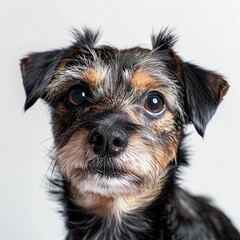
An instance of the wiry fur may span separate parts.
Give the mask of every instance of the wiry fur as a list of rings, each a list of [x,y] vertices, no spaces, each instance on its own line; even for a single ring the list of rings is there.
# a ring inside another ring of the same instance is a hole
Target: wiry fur
[[[75,42],[67,48],[48,52],[31,54],[21,61],[23,79],[27,97],[25,109],[31,107],[40,96],[49,104],[51,111],[55,152],[53,159],[57,178],[52,180],[53,192],[61,201],[68,231],[67,240],[141,240],[145,239],[154,240],[173,240],[240,239],[240,235],[228,218],[207,199],[193,196],[178,187],[177,178],[180,167],[187,164],[186,150],[183,143],[185,125],[191,122],[202,137],[207,126],[228,88],[228,84],[220,75],[184,61],[174,52],[173,48],[176,38],[167,28],[152,38],[152,50],[138,47],[120,50],[109,46],[96,46],[99,34],[86,29],[81,32],[74,30]],[[121,147],[121,152],[104,154],[96,150],[94,144],[111,139],[119,134],[125,142]],[[162,97],[164,108],[159,114],[151,114],[144,105],[148,95],[155,93]],[[73,88],[83,89],[85,96],[80,106],[70,105],[69,96]],[[93,132],[99,131],[104,128],[106,136],[92,143],[90,139]]]
[[[172,31],[167,28],[165,28],[160,31],[158,35],[152,35],[152,48],[155,50],[159,51],[164,50],[168,50],[173,48],[177,40],[176,36],[172,33],[174,32]]]

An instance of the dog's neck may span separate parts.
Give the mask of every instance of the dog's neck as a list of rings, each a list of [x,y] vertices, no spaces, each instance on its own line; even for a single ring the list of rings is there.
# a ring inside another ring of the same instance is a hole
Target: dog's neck
[[[71,189],[69,185],[65,185],[67,194],[64,195],[66,207],[65,205],[66,222],[69,233],[67,239],[76,240],[80,239],[87,240],[110,240],[108,239],[115,240],[119,239],[124,240],[146,239],[148,235],[148,231],[152,228],[152,224],[157,221],[155,220],[157,211],[166,211],[161,209],[160,205],[166,205],[164,202],[163,197],[158,196],[157,199],[152,199],[148,206],[143,206],[140,208],[130,209],[137,202],[129,199],[127,203],[125,199],[118,199],[118,201],[122,201],[118,207],[116,201],[116,200],[97,195],[91,195],[91,200],[90,202],[86,199],[87,208],[80,205],[72,197]],[[83,204],[84,195],[77,199]],[[102,214],[105,208],[106,213]],[[115,209],[120,208],[121,205],[121,209]]]
[[[87,240],[119,240],[133,240],[150,239],[149,230],[155,236],[160,234],[159,226],[164,227],[165,222],[164,219],[159,220],[160,215],[165,216],[167,201],[169,193],[169,185],[174,188],[174,184],[172,181],[176,166],[174,160],[172,163],[156,185],[155,194],[153,194],[153,188],[149,189],[149,195],[146,190],[134,196],[126,195],[119,198],[115,199],[97,194],[83,194],[72,187],[70,183],[61,175],[58,168],[55,168],[55,172],[58,177],[52,181],[53,185],[53,192],[59,199],[63,205],[63,212],[65,216],[65,222],[68,232],[68,236],[67,240],[76,240],[80,239]],[[156,223],[158,227],[153,227]]]
[[[132,240],[149,239],[149,231],[159,231],[159,228],[154,228],[153,225],[158,221],[158,214],[167,215],[162,212],[166,211],[165,206],[167,205],[166,200],[169,193],[165,191],[165,187],[163,185],[162,193],[158,188],[158,195],[154,198],[144,192],[145,196],[141,194],[137,195],[134,197],[125,195],[121,198],[115,199],[94,194],[84,195],[77,193],[65,179],[57,183],[57,185],[61,188],[59,197],[64,206],[64,213],[66,222],[66,226],[68,230],[68,240],[76,240],[80,239],[87,240]],[[141,201],[141,197],[145,197],[145,199]],[[159,223],[162,227],[165,223]],[[54,181],[55,186],[54,187],[56,191],[56,183]],[[150,192],[152,193],[152,188]]]

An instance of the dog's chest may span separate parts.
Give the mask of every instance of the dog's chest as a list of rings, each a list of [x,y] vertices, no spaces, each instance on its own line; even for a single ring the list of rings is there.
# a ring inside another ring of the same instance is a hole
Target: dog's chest
[[[96,218],[89,219],[84,223],[78,227],[78,229],[75,228],[74,230],[70,232],[66,240],[80,240],[78,239],[87,240],[120,240],[118,239],[125,240],[141,240],[146,239],[146,233],[150,229],[149,223],[143,216],[139,215],[132,215],[119,219],[103,219],[100,221]]]

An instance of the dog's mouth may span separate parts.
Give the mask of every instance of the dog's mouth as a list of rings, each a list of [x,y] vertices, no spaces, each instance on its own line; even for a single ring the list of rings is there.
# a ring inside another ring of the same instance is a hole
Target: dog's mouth
[[[126,170],[124,167],[117,164],[114,158],[104,157],[98,157],[88,162],[87,167],[75,169],[75,179],[78,179],[78,183],[82,186],[86,184],[86,182],[88,186],[90,181],[93,187],[96,184],[102,188],[106,188],[120,186],[124,188],[128,189],[131,184],[135,185],[135,187],[141,185],[143,182],[143,178],[140,176],[138,176],[132,172]]]
[[[99,174],[99,175],[111,178],[112,177],[120,177],[124,175],[125,175],[129,174],[123,170],[119,168],[112,167],[106,166],[100,166],[102,167],[95,168],[91,168],[87,169],[87,173],[94,174]]]
[[[95,168],[87,169],[78,168],[77,171],[78,178],[83,180],[90,177],[94,179],[98,178],[102,178],[107,179],[110,181],[114,179],[118,179],[119,181],[122,179],[128,179],[131,181],[129,182],[134,182],[135,184],[139,184],[143,182],[143,178],[132,173],[121,170],[111,169],[106,168],[102,169],[98,168],[94,169]]]
[[[75,177],[74,185],[80,188],[82,192],[90,192],[102,195],[109,196],[117,196],[126,193],[137,192],[139,187],[143,182],[143,178],[133,173],[127,171],[123,168],[120,167],[115,164],[100,164],[98,162],[93,164],[89,164],[87,168],[77,168],[75,173],[76,173]]]
[[[127,176],[131,176],[133,178],[138,179],[138,181],[140,181],[140,177],[128,171],[122,166],[119,166],[121,165],[115,163],[114,159],[109,157],[98,157],[88,162],[87,167],[81,168],[77,168],[77,171],[79,175],[83,178],[90,175],[92,176],[105,177],[110,179],[113,178],[122,178]]]
[[[105,176],[110,178],[113,177],[121,177],[121,176],[129,174],[124,168],[125,167],[118,165],[120,164],[116,164],[115,159],[111,157],[98,157],[94,159],[90,160],[86,169],[86,172],[92,174],[98,174],[101,176]]]

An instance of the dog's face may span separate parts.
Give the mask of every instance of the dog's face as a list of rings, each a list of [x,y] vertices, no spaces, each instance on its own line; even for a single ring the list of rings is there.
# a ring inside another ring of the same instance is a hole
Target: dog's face
[[[201,136],[206,126],[227,90],[228,86],[221,76],[188,63],[183,62],[172,50],[174,40],[173,36],[165,31],[161,32],[157,37],[153,37],[153,49],[134,48],[126,50],[120,50],[107,46],[95,46],[97,35],[87,30],[84,34],[78,33],[76,43],[65,49],[33,54],[22,60],[22,69],[27,98],[25,109],[29,108],[39,97],[44,98],[51,108],[53,132],[55,141],[56,160],[62,174],[70,184],[73,196],[79,204],[94,211],[105,211],[113,200],[121,202],[122,209],[130,208],[135,209],[148,204],[158,196],[164,184],[169,171],[175,164],[180,141],[182,137],[184,125],[191,121]]]

